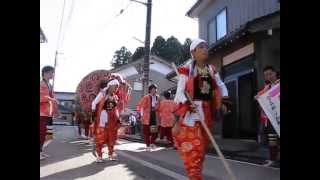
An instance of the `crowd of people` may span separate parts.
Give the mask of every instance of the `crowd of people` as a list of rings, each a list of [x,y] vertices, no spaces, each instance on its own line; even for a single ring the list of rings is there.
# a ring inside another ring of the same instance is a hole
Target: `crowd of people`
[[[209,143],[208,135],[200,121],[202,121],[211,129],[213,129],[216,111],[227,113],[229,110],[227,104],[229,102],[228,91],[215,67],[206,63],[208,58],[208,45],[203,39],[196,39],[191,42],[190,48],[191,60],[184,65],[176,69],[178,77],[177,89],[174,99],[171,98],[171,93],[168,91],[163,94],[164,98],[161,98],[157,91],[158,88],[156,84],[149,85],[148,92],[137,104],[137,114],[130,114],[129,121],[132,127],[131,132],[135,133],[138,122],[141,123],[142,130],[146,151],[150,152],[156,148],[155,142],[157,138],[163,139],[166,138],[170,145],[176,148],[184,164],[185,169],[189,178],[197,180],[202,179],[202,170],[203,164]],[[108,159],[112,161],[117,160],[114,149],[117,139],[117,132],[120,126],[120,113],[124,111],[128,98],[123,85],[124,81],[120,76],[116,76],[100,83],[100,91],[92,102],[92,106],[90,112],[75,112],[75,118],[79,127],[78,131],[79,135],[92,140],[97,163],[103,162],[103,157],[102,148],[106,144],[108,148]],[[42,69],[43,79],[40,84],[40,160],[49,157],[43,152],[46,139],[53,132],[47,131],[47,126],[52,125],[52,117],[59,115],[57,108],[58,101],[54,97],[53,91],[49,81],[53,77],[54,67],[47,66]],[[261,126],[260,136],[264,131],[268,136],[268,142],[270,154],[268,165],[276,160],[279,144],[279,138],[270,124],[265,113],[261,109]],[[262,94],[274,85],[279,82],[275,69],[271,67],[264,68],[266,86],[257,94]],[[84,136],[81,129],[84,128]]]

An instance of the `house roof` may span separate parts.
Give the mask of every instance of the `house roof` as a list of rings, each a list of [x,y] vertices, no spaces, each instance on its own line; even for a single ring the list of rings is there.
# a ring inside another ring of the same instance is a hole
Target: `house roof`
[[[139,59],[130,63],[123,65],[117,68],[115,68],[111,70],[110,71],[110,72],[115,73],[117,72],[133,66],[141,63],[141,61],[142,63],[144,59],[143,57]],[[157,56],[153,55],[151,55],[150,58],[150,60],[153,60],[161,63],[171,67],[170,63],[169,63],[161,58]]]
[[[197,1],[190,9],[186,14],[186,16],[188,16],[192,18],[197,18],[199,15],[201,11],[207,7],[209,3],[213,2],[213,0],[197,0]]]
[[[46,43],[47,41],[47,39],[40,26],[40,43]]]

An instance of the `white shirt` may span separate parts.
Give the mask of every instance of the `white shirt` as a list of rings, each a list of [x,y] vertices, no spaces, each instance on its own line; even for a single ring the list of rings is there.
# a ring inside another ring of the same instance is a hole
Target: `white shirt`
[[[196,121],[203,121],[205,117],[204,115],[204,111],[202,107],[202,102],[200,101],[194,101],[194,103],[196,106],[197,112],[199,113],[191,113],[189,110],[186,114],[183,120],[183,123],[188,126],[193,127],[194,127]]]
[[[152,107],[155,107],[156,106],[157,98],[156,100],[156,95],[155,95],[153,97],[152,95],[152,100],[151,104],[152,102]]]
[[[106,110],[103,110],[100,115],[100,120],[99,127],[105,127],[105,126],[108,121],[108,114]]]
[[[220,90],[222,98],[223,97],[229,96],[228,95],[228,91],[224,83],[221,79],[218,72],[217,74],[216,72],[215,77],[215,79],[218,86]]]
[[[96,110],[96,106],[104,96],[104,92],[102,92],[100,91],[96,97],[92,102],[92,111],[95,111]]]
[[[129,118],[130,123],[133,122],[133,124],[136,124],[136,119],[134,115],[131,115]]]

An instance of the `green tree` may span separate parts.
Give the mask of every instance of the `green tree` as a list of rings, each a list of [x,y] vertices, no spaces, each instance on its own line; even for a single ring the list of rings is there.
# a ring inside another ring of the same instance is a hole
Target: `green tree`
[[[129,63],[129,62],[131,58],[132,54],[127,48],[123,46],[123,47],[120,48],[120,50],[115,51],[115,53],[112,60],[112,64],[111,64],[113,68],[117,68],[125,64]]]
[[[171,37],[167,39],[165,47],[163,52],[160,56],[165,59],[169,62],[173,62],[177,64],[179,64],[182,60],[183,62],[183,49],[181,44],[178,40],[178,39],[172,36]]]
[[[153,45],[151,49],[151,54],[154,55],[161,57],[163,54],[165,50],[166,46],[166,40],[161,36],[157,36],[155,40],[154,41]]]
[[[143,57],[145,53],[144,52],[145,48],[143,47],[138,47],[135,51],[133,55],[132,56],[132,61],[135,61]]]
[[[186,38],[186,39],[182,47],[183,51],[183,62],[178,63],[180,64],[184,62],[191,58],[190,51],[190,46],[192,42],[190,38]]]
[[[183,45],[180,43],[178,39],[173,36],[172,36],[166,40],[161,36],[157,36],[153,43],[151,50],[151,54],[154,55],[158,56],[170,63],[173,62],[179,65],[191,58],[189,49],[190,49],[191,40],[187,37]],[[116,51],[113,58],[112,63],[112,67],[116,68],[124,64],[126,64],[137,60],[144,57],[145,52],[145,48],[144,47],[140,47],[136,48],[136,49],[133,55],[132,55],[130,51],[128,51],[124,46],[120,48],[122,49]]]

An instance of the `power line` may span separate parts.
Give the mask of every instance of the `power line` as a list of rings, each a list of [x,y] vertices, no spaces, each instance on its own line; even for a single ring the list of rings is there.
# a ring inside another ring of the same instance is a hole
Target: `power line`
[[[65,12],[66,0],[64,0],[63,3],[63,7],[61,17],[59,30],[58,37],[58,41],[57,45],[56,50],[58,50],[60,46],[63,29],[64,16]]]
[[[120,12],[111,18],[106,25],[104,25],[105,28],[109,27],[113,22],[113,21],[119,17],[119,16],[123,15],[123,14],[129,7],[132,2],[130,0],[126,7],[120,10]]]
[[[60,26],[58,35],[58,39],[57,43],[55,56],[54,63],[54,68],[56,69],[57,62],[58,52],[60,44],[62,29],[63,21],[64,17],[64,13],[65,9],[66,0],[64,0],[63,3],[62,16],[61,14]],[[52,86],[54,90],[54,86],[56,74],[54,74],[53,78],[53,82]]]
[[[130,0],[129,2],[125,8],[120,10],[119,14],[115,17],[117,17],[123,14],[124,11],[126,11],[132,2]]]
[[[73,13],[75,1],[73,0],[72,0],[70,10],[68,16],[68,17],[65,24],[63,33],[62,34],[62,38],[60,43],[62,44],[63,43],[65,38],[66,30],[69,26]]]

